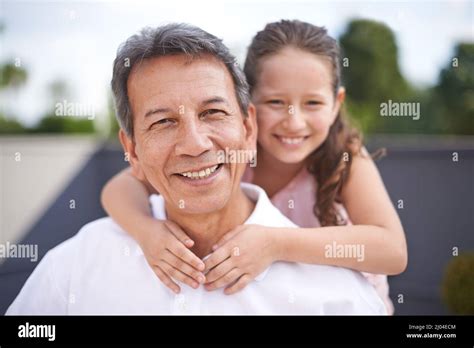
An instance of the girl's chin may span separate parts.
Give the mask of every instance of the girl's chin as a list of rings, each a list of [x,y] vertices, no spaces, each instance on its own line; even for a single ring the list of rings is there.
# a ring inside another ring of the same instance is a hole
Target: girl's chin
[[[280,162],[286,164],[295,164],[300,163],[306,160],[307,156],[311,155],[311,151],[308,151],[307,147],[293,148],[288,148],[280,145],[279,143],[269,142],[263,146],[260,142],[258,151],[263,151],[269,154],[274,158]]]
[[[309,154],[303,153],[280,153],[276,151],[273,154],[276,159],[283,163],[288,164],[295,164],[303,162]]]

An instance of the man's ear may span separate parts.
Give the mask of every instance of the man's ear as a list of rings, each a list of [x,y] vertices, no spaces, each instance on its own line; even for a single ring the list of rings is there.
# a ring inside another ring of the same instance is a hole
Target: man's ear
[[[247,146],[248,150],[256,150],[258,128],[256,118],[256,109],[254,105],[250,102],[247,112],[247,117],[244,117],[245,139]]]
[[[130,138],[127,135],[121,128],[119,131],[119,138],[125,153],[125,157],[127,158],[129,162],[131,167],[132,173],[135,177],[141,181],[145,181],[146,179],[142,169],[135,151],[135,142]]]

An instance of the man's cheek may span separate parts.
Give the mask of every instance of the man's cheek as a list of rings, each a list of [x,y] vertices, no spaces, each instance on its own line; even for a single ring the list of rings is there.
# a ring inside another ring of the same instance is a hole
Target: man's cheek
[[[245,141],[245,135],[244,131],[243,126],[233,125],[228,125],[219,129],[217,129],[214,133],[219,145],[222,147],[236,148],[236,149],[240,148]]]
[[[143,151],[140,155],[139,165],[144,175],[149,182],[155,181],[156,178],[159,178],[163,170],[163,162],[156,153],[153,153],[153,151]]]
[[[149,176],[152,176],[159,177],[163,170],[163,166],[161,161],[158,158],[151,156],[147,158],[146,158],[143,164],[144,169]]]

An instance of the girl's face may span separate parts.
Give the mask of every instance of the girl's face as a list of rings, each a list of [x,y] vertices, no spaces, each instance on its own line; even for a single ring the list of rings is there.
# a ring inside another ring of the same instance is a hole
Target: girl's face
[[[336,117],[345,95],[344,88],[340,89],[335,97],[332,82],[332,65],[328,58],[320,56],[295,48],[288,47],[273,55],[263,58],[260,64],[260,70],[252,96],[253,102],[257,108],[258,140],[262,150],[284,163],[296,163],[304,161],[306,157],[321,145],[327,137],[330,128]]]

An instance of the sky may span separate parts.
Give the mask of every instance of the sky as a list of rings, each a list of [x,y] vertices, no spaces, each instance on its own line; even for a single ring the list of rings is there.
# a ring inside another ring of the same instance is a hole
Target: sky
[[[18,60],[28,71],[28,80],[26,85],[18,89],[0,93],[1,109],[16,116],[24,123],[32,125],[52,106],[48,91],[48,85],[57,80],[65,80],[70,88],[69,102],[92,105],[98,114],[106,109],[113,62],[118,45],[145,26],[156,26],[172,22],[186,22],[200,27],[221,38],[242,63],[245,57],[246,49],[254,34],[263,28],[266,23],[283,19],[298,19],[326,27],[331,35],[337,39],[344,32],[349,21],[355,18],[373,19],[387,24],[395,33],[399,50],[399,60],[402,73],[415,86],[430,86],[436,83],[440,71],[451,59],[455,44],[460,41],[474,42],[474,0],[412,1],[333,1],[227,0],[214,1],[210,0],[187,1],[183,0],[151,1],[23,1],[0,0],[0,22],[4,24],[4,30],[0,37],[0,62]]]

